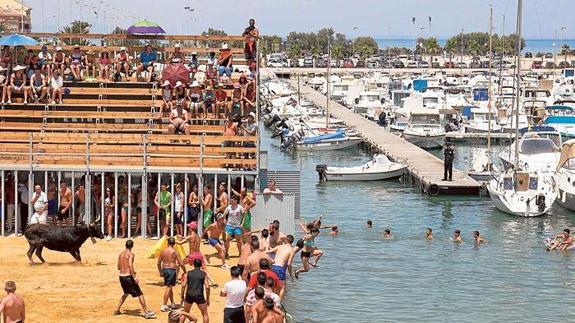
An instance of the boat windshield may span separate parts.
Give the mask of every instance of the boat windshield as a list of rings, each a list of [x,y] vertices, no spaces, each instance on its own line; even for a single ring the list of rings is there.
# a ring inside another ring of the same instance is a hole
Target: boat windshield
[[[333,91],[348,91],[348,85],[338,85],[334,84],[333,87]]]
[[[359,100],[360,101],[374,102],[378,102],[380,100],[378,95],[360,95]]]
[[[522,143],[520,149],[520,154],[530,155],[546,153],[553,153],[558,151],[556,144],[552,140],[544,138],[533,138],[531,139],[526,139],[522,140]]]
[[[427,97],[423,98],[423,105],[426,106],[433,105],[437,105],[439,101],[437,97]]]
[[[433,124],[438,125],[439,123],[439,116],[429,115],[412,115],[412,124]]]

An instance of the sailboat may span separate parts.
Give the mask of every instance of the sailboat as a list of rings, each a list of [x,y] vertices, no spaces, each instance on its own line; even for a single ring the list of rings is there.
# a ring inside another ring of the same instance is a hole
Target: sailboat
[[[495,207],[502,212],[523,217],[530,217],[539,216],[547,213],[557,198],[557,186],[553,177],[547,174],[536,171],[523,170],[518,163],[519,157],[518,141],[515,141],[515,164],[513,168],[503,173],[489,181],[487,188],[490,197]],[[518,0],[517,19],[517,29],[516,72],[517,84],[520,85],[521,57],[521,35],[522,13],[522,0]],[[515,116],[517,122],[519,118],[520,96],[518,93],[515,97]],[[518,138],[518,126],[515,130],[516,139]],[[519,93],[519,85],[516,91]]]

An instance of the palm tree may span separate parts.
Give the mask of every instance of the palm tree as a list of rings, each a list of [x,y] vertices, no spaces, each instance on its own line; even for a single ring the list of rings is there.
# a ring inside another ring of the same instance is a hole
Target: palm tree
[[[441,48],[438,43],[436,38],[432,37],[427,39],[426,39],[423,44],[423,45],[427,52],[430,56],[430,65],[432,64],[434,55],[436,55],[440,52]]]
[[[61,33],[66,34],[88,34],[92,25],[87,22],[83,21],[76,20],[69,25],[64,27]],[[64,38],[63,40],[65,44],[70,45],[75,45],[77,44],[83,46],[89,45],[89,41],[85,39],[73,38],[68,39]]]
[[[317,43],[312,46],[310,51],[313,58],[313,66],[315,69],[315,65],[316,59],[319,57],[320,53],[320,48],[318,44]]]
[[[331,53],[332,59],[336,60],[338,63],[342,58],[343,60],[343,47],[340,45],[336,45],[331,48]]]

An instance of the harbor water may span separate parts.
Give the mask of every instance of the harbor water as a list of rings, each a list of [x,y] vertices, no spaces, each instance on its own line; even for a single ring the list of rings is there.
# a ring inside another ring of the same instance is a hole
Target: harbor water
[[[327,236],[327,229],[316,241],[316,245],[325,252],[319,267],[301,275],[299,280],[288,284],[287,310],[294,315],[297,322],[307,323],[316,322],[540,322],[546,319],[573,321],[575,292],[574,254],[570,252],[545,252],[542,240],[575,223],[574,214],[556,205],[549,216],[528,219],[514,217],[498,212],[487,197],[430,197],[420,194],[417,189],[401,181],[381,182],[319,183],[315,168],[317,164],[344,166],[359,165],[372,158],[366,152],[356,149],[329,152],[289,153],[281,151],[276,140],[270,138],[270,133],[262,130],[262,150],[268,150],[270,169],[297,169],[301,171],[301,215],[309,220],[323,213],[325,225],[338,225],[341,234],[336,237]],[[462,169],[474,153],[476,145],[457,145],[455,166]],[[479,230],[488,243],[477,247],[472,243],[472,230]],[[465,243],[455,245],[450,239],[455,229],[460,229]],[[435,239],[429,242],[423,238],[426,227],[432,228]],[[391,240],[383,240],[384,228],[390,228],[395,237]],[[373,220],[373,228],[367,229],[365,225],[367,219]],[[301,265],[298,254],[294,267]]]

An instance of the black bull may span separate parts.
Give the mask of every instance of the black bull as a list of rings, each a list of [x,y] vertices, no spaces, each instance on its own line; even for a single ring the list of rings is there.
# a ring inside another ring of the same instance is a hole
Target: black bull
[[[85,241],[90,237],[94,243],[96,238],[103,239],[104,236],[98,225],[93,224],[74,227],[59,227],[42,224],[34,224],[27,227],[24,234],[30,246],[27,255],[30,261],[33,262],[32,257],[34,251],[41,262],[45,262],[41,254],[44,247],[53,250],[63,252],[69,252],[77,261],[81,261],[80,252],[80,248]]]

